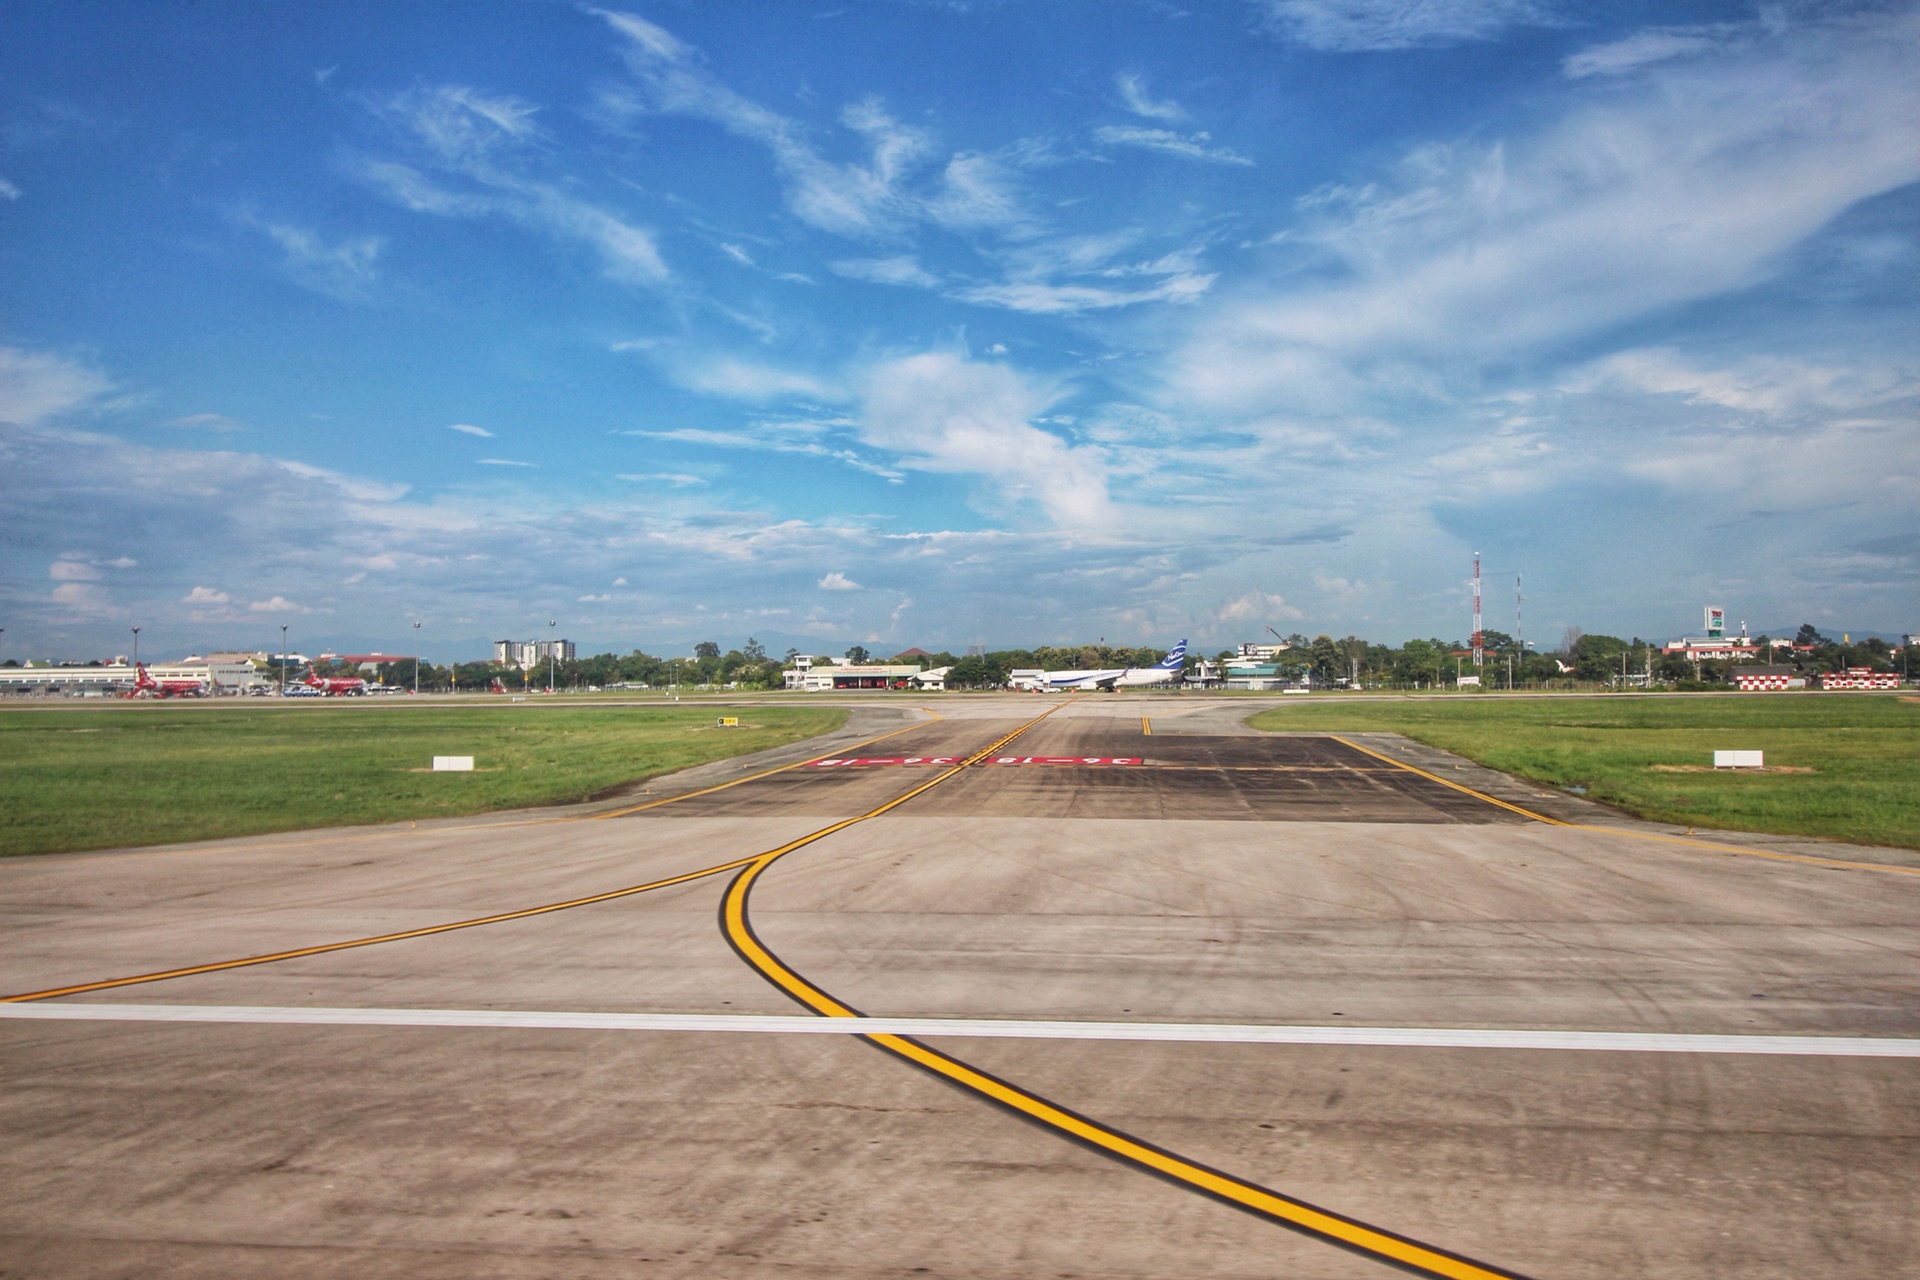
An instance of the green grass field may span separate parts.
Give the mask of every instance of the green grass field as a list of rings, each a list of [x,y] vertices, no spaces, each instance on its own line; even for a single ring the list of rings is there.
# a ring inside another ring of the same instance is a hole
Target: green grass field
[[[1530,698],[1470,695],[1400,700],[1297,699],[1250,717],[1249,724],[1264,730],[1393,731],[1514,775],[1557,787],[1586,786],[1588,797],[1647,818],[1702,827],[1817,836],[1863,843],[1920,848],[1920,701],[1907,696],[1844,694]],[[1769,772],[1711,770],[1714,749],[1763,749]]]
[[[718,709],[741,719],[738,728],[717,728],[714,707],[354,705],[121,707],[0,709],[0,855],[32,854],[216,838],[326,826],[472,814],[489,810],[577,801],[621,784],[818,735],[844,724],[844,710],[769,706]],[[431,773],[435,754],[476,756],[474,773]]]

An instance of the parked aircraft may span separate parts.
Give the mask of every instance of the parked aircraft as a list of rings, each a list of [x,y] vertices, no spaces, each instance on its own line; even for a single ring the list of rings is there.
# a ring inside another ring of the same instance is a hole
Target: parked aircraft
[[[167,698],[185,696],[200,696],[208,691],[209,681],[199,677],[173,678],[157,682],[149,673],[144,664],[136,664],[136,680],[132,689],[125,694],[126,698],[149,697]]]
[[[1051,671],[1045,673],[1045,683],[1035,686],[1049,691],[1114,691],[1121,688],[1147,687],[1178,682],[1181,677],[1188,642],[1183,638],[1160,663],[1150,667],[1083,671]]]
[[[326,696],[355,696],[364,695],[367,691],[367,681],[358,677],[319,677],[313,668],[309,667],[307,678],[302,682],[306,687],[314,689]]]

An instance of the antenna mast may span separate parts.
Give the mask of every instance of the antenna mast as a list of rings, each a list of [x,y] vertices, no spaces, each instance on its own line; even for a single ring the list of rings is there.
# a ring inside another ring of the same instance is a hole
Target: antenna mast
[[[1524,656],[1525,650],[1523,617],[1523,607],[1522,576],[1516,572],[1516,622],[1515,647]]]
[[[1484,660],[1483,631],[1481,563],[1477,550],[1474,554],[1472,585],[1472,616],[1473,628],[1471,640],[1472,657],[1477,673],[1482,668]]]

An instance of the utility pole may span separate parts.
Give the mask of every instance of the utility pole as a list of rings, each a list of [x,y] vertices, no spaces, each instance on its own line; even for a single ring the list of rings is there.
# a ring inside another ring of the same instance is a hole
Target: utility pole
[[[413,692],[417,697],[419,680],[419,633],[422,623],[417,620],[411,624],[416,633],[415,648],[416,652],[413,658]]]
[[[277,665],[279,688],[279,695],[284,697],[286,655],[287,651],[287,634],[288,626],[282,623],[283,641]]]
[[[137,670],[139,664],[138,651],[138,637],[141,627],[132,627],[133,647],[133,662]]]
[[[550,668],[549,683],[547,691],[550,695],[554,693],[555,679],[555,642],[553,638],[554,632],[551,630],[557,626],[557,621],[550,618],[549,663]]]

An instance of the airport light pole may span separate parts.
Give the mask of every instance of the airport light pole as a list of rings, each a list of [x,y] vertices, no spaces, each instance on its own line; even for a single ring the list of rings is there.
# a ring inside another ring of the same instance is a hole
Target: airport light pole
[[[416,696],[418,692],[419,638],[418,634],[422,624],[417,619],[412,625],[416,633],[416,639],[414,647],[417,651],[413,657],[413,692]]]
[[[133,640],[133,662],[137,670],[139,664],[138,653],[138,637],[141,627],[132,627],[131,629]]]
[[[287,624],[282,624],[283,639],[282,648],[280,652],[280,659],[277,665],[278,679],[278,691],[280,696],[284,696],[286,651],[287,647],[287,634],[288,628]]]
[[[552,629],[557,626],[557,620],[550,619],[548,624],[550,628],[549,651],[549,685],[547,691],[550,695],[554,693],[555,677],[555,660],[554,633]]]

